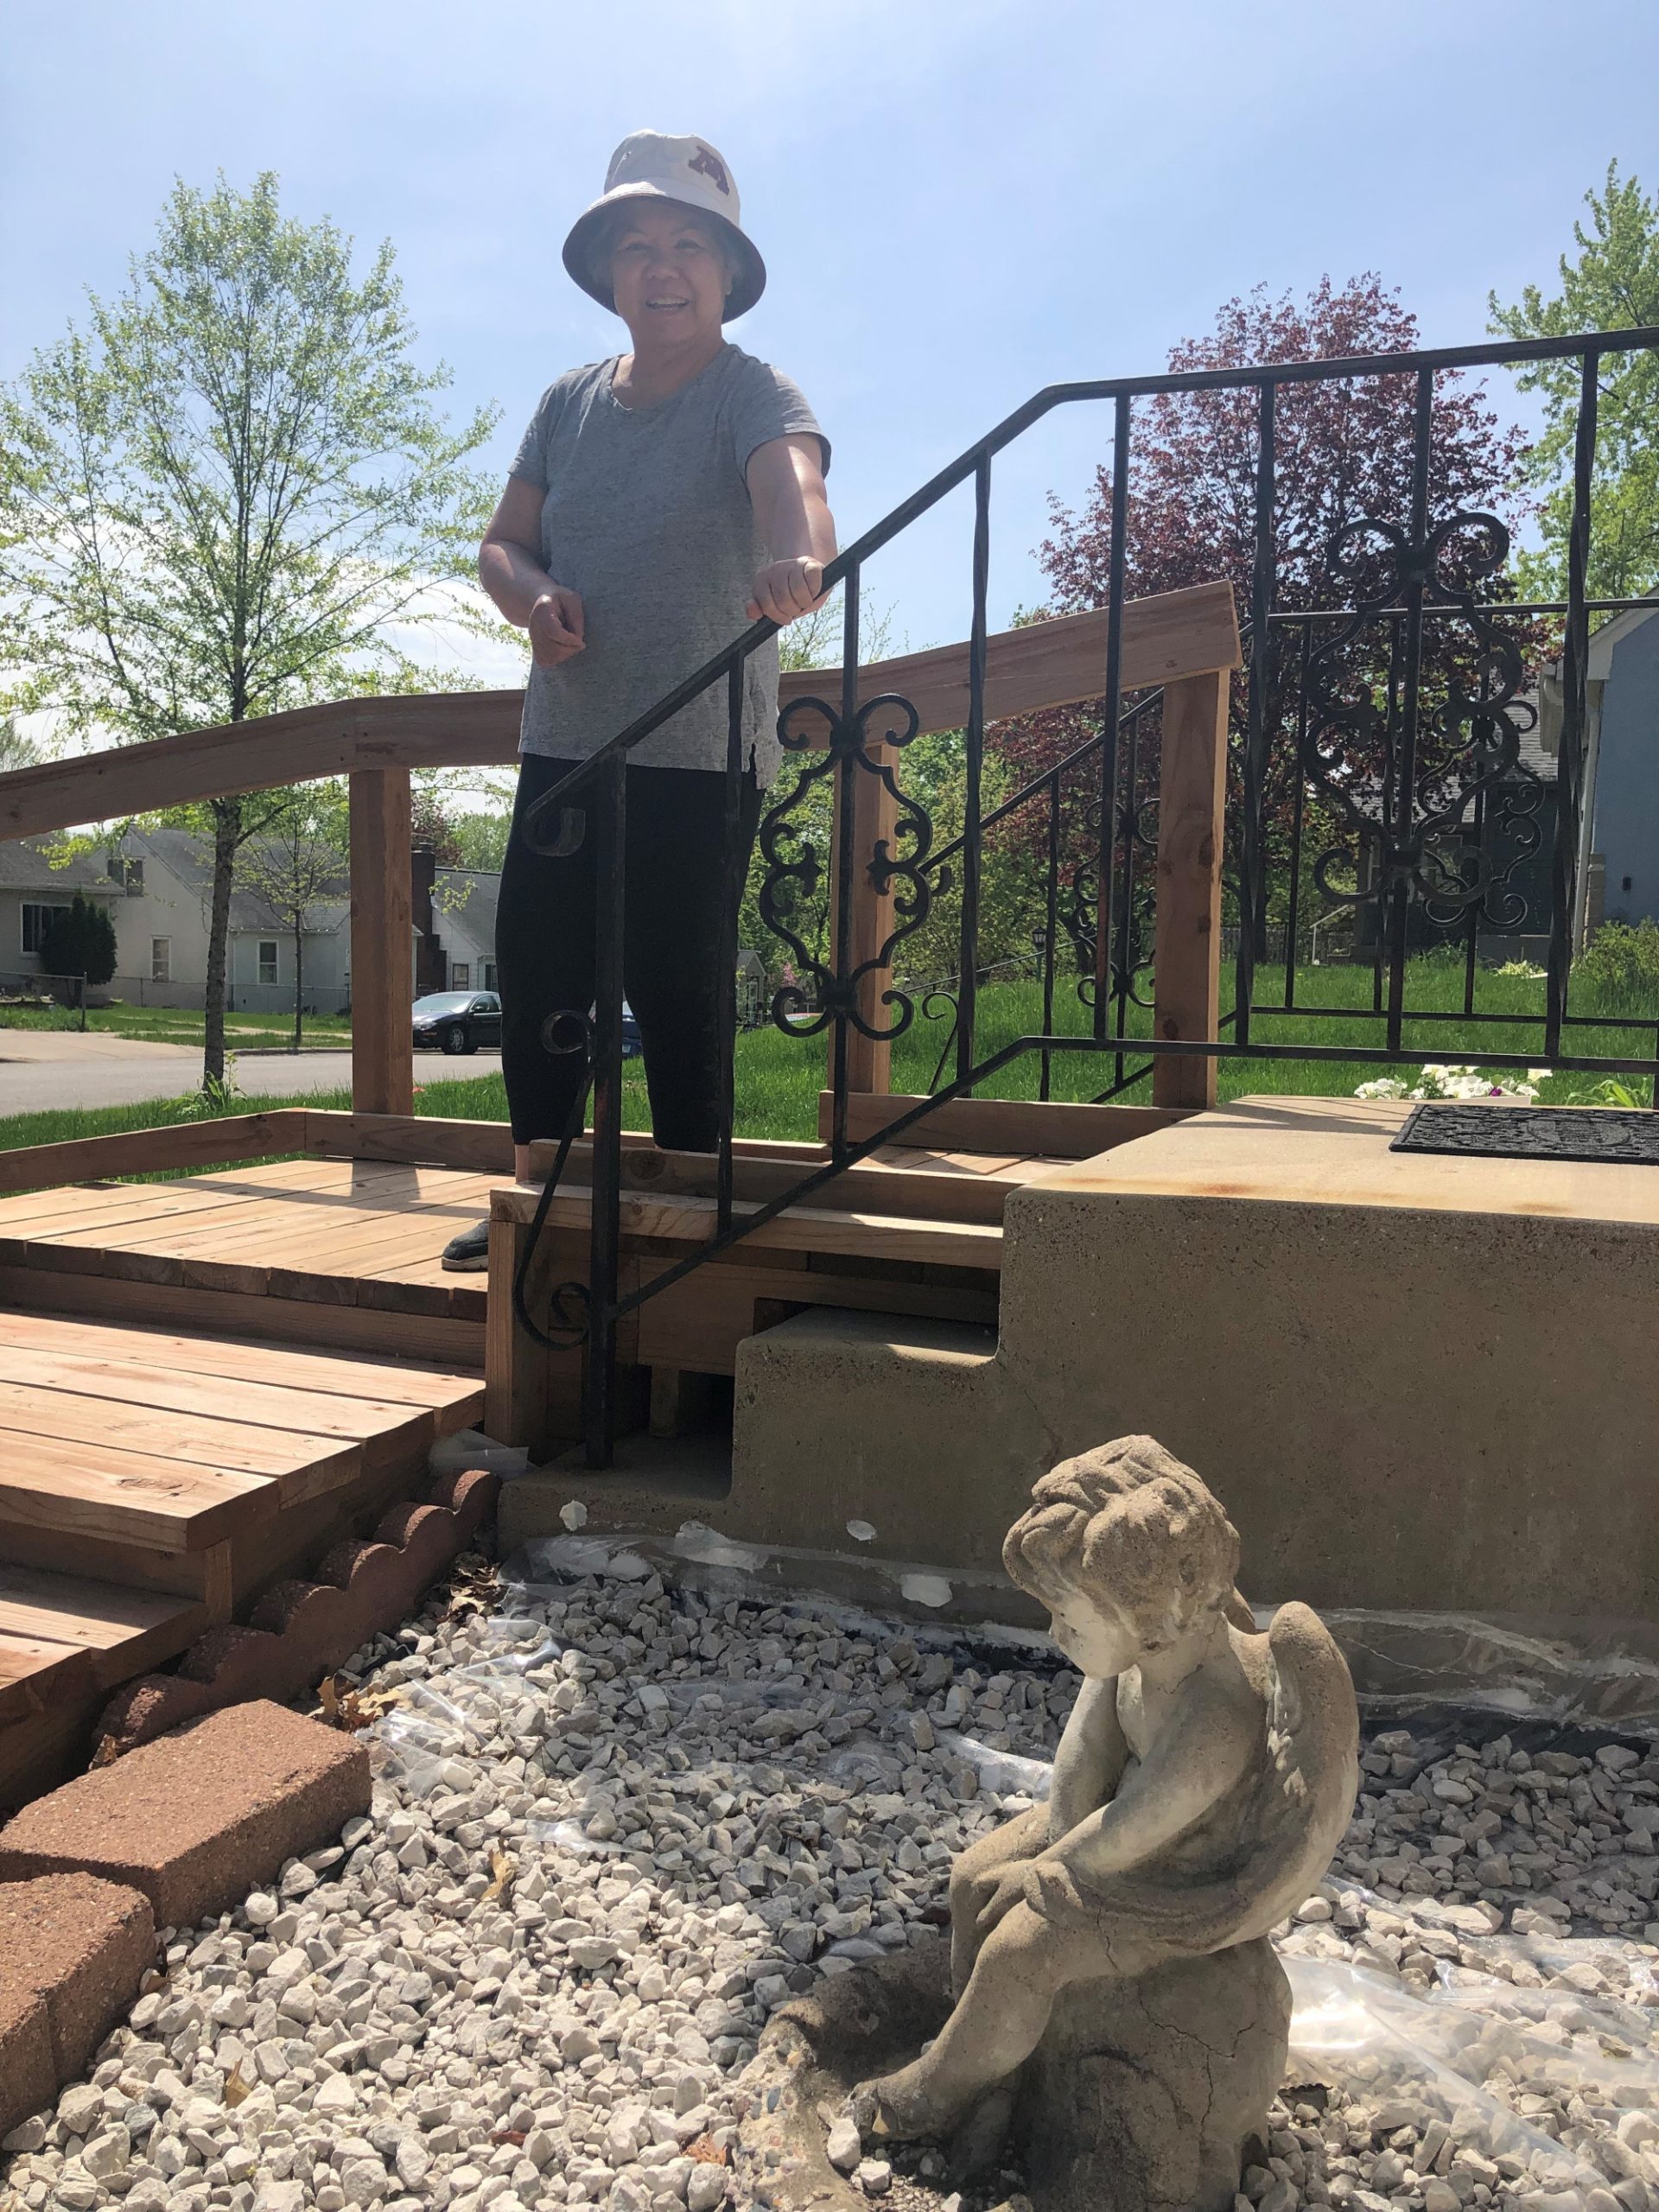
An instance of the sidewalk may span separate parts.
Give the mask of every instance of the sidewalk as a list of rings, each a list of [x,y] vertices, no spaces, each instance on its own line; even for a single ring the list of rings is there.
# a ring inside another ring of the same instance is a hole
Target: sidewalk
[[[148,1045],[90,1033],[0,1032],[0,1116],[81,1107],[92,1108],[175,1097],[196,1090],[203,1057],[199,1048]],[[234,1056],[237,1089],[250,1101],[350,1091],[353,1062],[349,1052],[324,1049],[296,1055],[276,1052]],[[499,1073],[499,1054],[482,1052],[457,1059],[430,1052],[416,1055],[416,1085],[435,1079],[461,1080]],[[13,1056],[9,1046],[20,1036],[60,1049]]]
[[[118,1063],[145,1060],[200,1061],[200,1048],[123,1037],[100,1031],[38,1030],[0,1027],[0,1068],[8,1064],[86,1065],[90,1060]]]

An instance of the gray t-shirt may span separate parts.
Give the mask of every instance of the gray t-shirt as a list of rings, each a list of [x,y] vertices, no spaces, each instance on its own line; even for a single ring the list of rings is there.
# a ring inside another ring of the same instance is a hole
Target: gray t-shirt
[[[753,575],[766,559],[747,488],[746,467],[757,447],[792,433],[823,435],[800,390],[778,371],[729,343],[702,372],[664,402],[646,408],[624,407],[611,390],[616,358],[567,372],[543,394],[510,472],[543,492],[542,553],[547,572],[583,600],[586,649],[556,669],[531,668],[522,722],[520,751],[577,760],[595,752],[745,629]],[[728,689],[722,677],[630,753],[637,764],[724,770],[728,753]],[[746,663],[744,754],[763,786],[776,776],[778,655],[775,639],[757,650]]]

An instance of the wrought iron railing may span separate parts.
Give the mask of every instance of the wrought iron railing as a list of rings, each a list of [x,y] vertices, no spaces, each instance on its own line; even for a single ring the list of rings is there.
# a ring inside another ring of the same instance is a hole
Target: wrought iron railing
[[[589,1277],[557,1293],[550,1337],[528,1309],[525,1288],[538,1231],[581,1119],[581,1101],[517,1274],[518,1319],[545,1342],[587,1344],[586,1442],[591,1464],[608,1465],[614,1425],[617,1330],[626,1316],[933,1111],[1034,1056],[1043,1099],[1062,1055],[1109,1062],[1106,1101],[1174,1059],[1406,1062],[1408,1026],[1436,1020],[1541,1027],[1532,1051],[1481,1050],[1482,1065],[1657,1076],[1659,1053],[1568,1049],[1633,1022],[1569,1007],[1582,845],[1589,619],[1643,602],[1586,596],[1599,364],[1607,355],[1659,346],[1659,330],[1646,328],[1541,341],[1064,385],[1042,391],[837,556],[823,580],[843,591],[842,668],[831,697],[793,700],[779,719],[785,753],[801,759],[820,729],[828,743],[761,822],[761,914],[789,951],[797,978],[774,992],[771,1019],[798,1039],[830,1038],[828,1156],[785,1193],[734,1214],[732,1074],[735,1006],[725,1011],[715,1236],[689,1257],[625,1294],[620,1285],[623,867],[628,754],[691,700],[724,681],[728,704],[726,839],[729,975],[735,964],[744,664],[774,631],[759,620],[541,798],[520,833],[539,851],[564,855],[596,838],[599,960],[595,1005],[560,1017],[551,1045],[587,1052],[593,1094]],[[1154,1034],[1148,1021],[1160,695],[1123,698],[1123,629],[1135,402],[1208,391],[1254,398],[1253,569],[1225,834],[1234,1003],[1207,1035]],[[987,608],[993,458],[1054,409],[1084,402],[1113,409],[1108,618],[1096,724],[1082,742],[995,806],[985,806]],[[1503,597],[1510,537],[1491,514],[1435,511],[1431,493],[1437,377],[1548,359],[1580,364],[1566,600],[1543,607]],[[961,832],[943,843],[900,772],[918,717],[905,697],[860,698],[861,582],[871,557],[961,485],[974,487],[969,691],[962,738]],[[1300,384],[1411,378],[1411,482],[1402,513],[1346,518],[1328,550],[1327,572],[1345,588],[1335,607],[1281,606],[1275,532],[1276,415],[1281,393]],[[931,1094],[861,1141],[849,1135],[850,1047],[903,1036],[918,1014],[915,993],[893,982],[893,962],[950,884],[960,908],[949,1039]],[[980,1039],[981,907],[986,839],[1033,826],[1041,1027],[986,1052]],[[1299,949],[1311,925],[1348,912],[1374,977],[1370,1009],[1307,1003]],[[1545,953],[1542,1015],[1479,1008],[1475,982],[1482,937],[1525,936]],[[1560,624],[1562,712],[1553,778],[1522,753],[1535,717],[1521,624]],[[1408,1006],[1409,959],[1427,943],[1460,944],[1466,970],[1462,1011]],[[1270,1042],[1261,1023],[1288,1012],[1374,1025],[1370,1042]],[[891,798],[892,833],[863,855],[855,848],[858,785],[877,779]],[[835,851],[817,852],[799,828],[812,788],[827,781],[836,791]],[[1463,641],[1464,664],[1426,690],[1430,642],[1451,624]],[[801,927],[802,903],[823,881],[828,860],[831,907],[823,950]],[[856,941],[859,877],[887,902],[880,941]],[[1270,928],[1283,931],[1284,982],[1268,1000],[1256,988]],[[1056,1025],[1057,999],[1070,987],[1088,1010],[1077,1033]],[[1357,654],[1377,635],[1386,639],[1375,685],[1356,672]],[[1273,775],[1288,786],[1288,822],[1269,816]]]

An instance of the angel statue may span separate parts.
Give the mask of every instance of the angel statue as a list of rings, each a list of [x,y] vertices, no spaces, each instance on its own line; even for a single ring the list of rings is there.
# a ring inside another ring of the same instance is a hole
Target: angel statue
[[[1263,1635],[1235,1587],[1240,1538],[1204,1481],[1149,1437],[1131,1435],[1059,1465],[1036,1483],[1032,1506],[1009,1532],[1002,1556],[1013,1580],[1051,1609],[1053,1641],[1085,1677],[1055,1757],[1050,1799],[992,1832],[956,1861],[950,1885],[952,2012],[936,2040],[912,2063],[856,2090],[852,2110],[865,2136],[880,2140],[948,2135],[991,2093],[1004,2088],[1041,2044],[1058,1995],[1088,1981],[1111,1989],[1184,1961],[1200,1961],[1262,1937],[1306,1899],[1325,1874],[1352,1810],[1357,1782],[1357,1714],[1345,1662],[1317,1615],[1300,1603],[1281,1606]]]

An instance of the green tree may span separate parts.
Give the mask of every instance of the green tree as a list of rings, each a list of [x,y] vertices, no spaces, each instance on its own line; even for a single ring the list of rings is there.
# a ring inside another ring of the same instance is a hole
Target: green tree
[[[281,811],[241,848],[237,874],[240,886],[261,897],[290,938],[293,948],[293,1050],[299,1051],[302,1042],[305,938],[322,903],[340,904],[349,898],[349,835],[345,789],[336,782],[298,786]]]
[[[70,905],[54,914],[42,938],[40,957],[43,971],[48,975],[82,977],[88,987],[100,988],[114,976],[117,962],[117,942],[112,919],[108,910],[88,900],[77,890]]]
[[[1592,497],[1587,591],[1592,597],[1636,597],[1659,583],[1659,353],[1636,351],[1602,355],[1598,378],[1597,446]],[[1489,301],[1493,328],[1520,340],[1659,325],[1659,204],[1612,162],[1601,192],[1585,194],[1590,219],[1573,225],[1576,257],[1560,257],[1560,294],[1547,299],[1538,286],[1529,286],[1516,306],[1502,308],[1494,293]],[[1522,556],[1519,567],[1522,592],[1544,597],[1565,597],[1572,508],[1572,472],[1581,372],[1576,359],[1540,362],[1517,372],[1521,387],[1542,395],[1546,429],[1525,460],[1526,475],[1544,494],[1541,512],[1542,547]]]
[[[48,757],[44,747],[22,734],[14,716],[0,716],[0,774],[41,764]]]
[[[220,180],[210,194],[175,185],[150,251],[134,258],[127,287],[112,302],[90,299],[88,323],[36,353],[17,384],[0,393],[0,710],[56,708],[67,732],[118,743],[246,721],[321,699],[431,687],[432,677],[385,642],[385,625],[470,618],[440,580],[467,576],[494,486],[467,466],[494,423],[487,410],[452,429],[433,405],[450,372],[420,367],[389,243],[355,276],[352,241],[327,220],[308,226],[282,214],[276,177],[265,174],[244,194]],[[206,1077],[222,1079],[228,907],[238,851],[286,802],[218,798],[175,817],[212,839],[214,860],[206,998]],[[251,730],[249,742],[258,772],[281,774]]]

